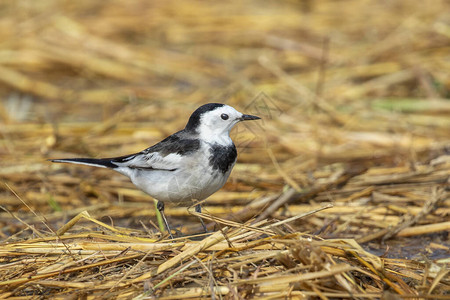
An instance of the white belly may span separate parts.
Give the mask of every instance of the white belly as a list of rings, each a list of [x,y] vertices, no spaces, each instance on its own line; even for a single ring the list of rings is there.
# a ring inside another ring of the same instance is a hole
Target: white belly
[[[190,203],[193,199],[198,200],[204,200],[222,187],[227,180],[231,172],[232,167],[228,172],[224,174],[215,170],[214,171],[208,166],[197,165],[190,168],[180,169],[174,171],[144,170],[136,170],[134,176],[129,176],[135,185],[146,193],[158,200],[166,202],[171,202],[179,204],[186,203]]]
[[[194,153],[180,157],[178,154],[171,154],[165,157],[151,156],[152,162],[146,167],[146,161],[142,158],[127,161],[121,166],[115,170],[129,177],[136,186],[143,191],[159,201],[191,204],[192,200],[202,201],[218,190],[224,185],[230,174],[236,160],[236,156],[232,162],[226,162],[227,156],[220,153],[214,157],[217,160],[211,163],[211,157],[210,144],[202,143],[200,150]],[[217,162],[225,159],[226,169],[218,167]],[[133,165],[144,166],[140,168],[134,167],[128,167]],[[163,168],[167,170],[160,170]]]

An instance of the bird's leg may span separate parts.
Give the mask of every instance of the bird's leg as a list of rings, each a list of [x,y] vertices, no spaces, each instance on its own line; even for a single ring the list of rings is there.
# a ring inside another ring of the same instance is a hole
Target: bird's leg
[[[172,233],[171,234],[171,229],[168,222],[166,217],[164,213],[164,202],[158,200],[157,204],[157,208],[161,215],[165,224],[167,230],[171,238],[174,239]]]
[[[200,217],[198,217],[202,225],[205,232],[206,233],[208,232],[207,228],[202,218]],[[197,213],[201,213],[201,206],[202,205],[198,204],[196,205],[195,206],[195,210]]]

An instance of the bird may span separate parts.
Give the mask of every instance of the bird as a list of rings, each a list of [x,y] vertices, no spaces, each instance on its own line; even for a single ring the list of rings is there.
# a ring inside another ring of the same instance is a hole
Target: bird
[[[50,162],[78,164],[111,169],[130,178],[131,182],[139,189],[157,200],[157,209],[161,215],[169,235],[173,239],[169,223],[164,213],[165,202],[181,205],[191,205],[196,201],[201,202],[224,186],[237,160],[237,149],[230,136],[230,131],[238,122],[262,119],[257,116],[241,113],[231,106],[220,103],[208,103],[199,107],[193,112],[184,128],[143,151],[128,155],[109,158],[74,158],[50,159]],[[195,204],[195,211],[201,213],[201,204]],[[199,219],[206,233],[207,229],[201,218]]]

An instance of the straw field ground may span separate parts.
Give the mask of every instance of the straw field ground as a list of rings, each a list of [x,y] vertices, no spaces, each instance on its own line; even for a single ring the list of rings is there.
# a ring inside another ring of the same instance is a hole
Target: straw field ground
[[[315,1],[175,1],[113,0],[97,1],[17,0],[0,2],[0,299],[166,299],[193,298],[234,299],[450,299],[449,257],[450,205],[450,5],[448,1],[373,0]],[[127,178],[106,169],[50,163],[47,159],[66,157],[113,157],[140,151],[183,127],[193,109],[207,102],[224,102],[243,112],[260,116],[263,120],[239,125],[231,132],[238,149],[238,161],[226,185],[206,201],[202,215],[211,232],[203,235],[193,208],[166,205],[166,213],[177,232],[173,241],[160,229],[153,199],[135,188]]]

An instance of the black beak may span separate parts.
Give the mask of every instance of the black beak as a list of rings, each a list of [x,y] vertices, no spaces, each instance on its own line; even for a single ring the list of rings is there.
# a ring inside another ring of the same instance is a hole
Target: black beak
[[[241,118],[238,119],[241,121],[250,120],[254,120],[261,119],[260,117],[256,116],[243,114]]]

